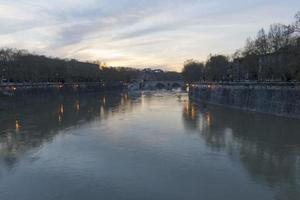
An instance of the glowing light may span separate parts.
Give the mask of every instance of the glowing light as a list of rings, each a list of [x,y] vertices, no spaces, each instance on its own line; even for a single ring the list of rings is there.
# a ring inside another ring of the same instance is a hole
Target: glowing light
[[[80,111],[80,103],[78,99],[75,104],[76,111]]]
[[[64,114],[64,105],[62,103],[60,106],[60,114]]]
[[[195,105],[193,104],[192,103],[191,114],[191,119],[194,120],[197,118],[197,109]]]
[[[206,118],[207,124],[209,127],[211,124],[212,119],[211,118],[211,114],[209,112],[206,114]]]
[[[100,65],[102,69],[107,68],[108,67],[107,63],[103,62],[105,63],[101,63],[101,65]]]
[[[19,132],[21,127],[19,121],[17,119],[15,122],[15,128],[16,132]]]
[[[214,89],[216,87],[213,85],[208,85],[207,87],[210,89]]]
[[[196,120],[198,116],[198,112],[197,107],[196,105],[189,102],[186,102],[184,106],[184,112],[190,119],[195,120]]]

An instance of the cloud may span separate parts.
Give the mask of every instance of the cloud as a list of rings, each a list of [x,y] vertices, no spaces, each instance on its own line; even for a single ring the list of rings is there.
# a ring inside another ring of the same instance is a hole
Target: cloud
[[[276,22],[289,23],[292,19],[293,15],[300,6],[300,2],[296,0],[247,0],[243,1],[237,0],[118,0],[54,0],[50,1],[46,0],[0,0],[0,46],[23,48],[43,54],[60,57],[77,58],[83,60],[101,59],[112,65],[139,66],[159,65],[167,69],[178,69],[186,59],[193,58],[204,60],[209,53],[222,53],[227,54],[242,46],[246,37],[255,35],[257,30],[262,27],[267,28],[270,23]]]

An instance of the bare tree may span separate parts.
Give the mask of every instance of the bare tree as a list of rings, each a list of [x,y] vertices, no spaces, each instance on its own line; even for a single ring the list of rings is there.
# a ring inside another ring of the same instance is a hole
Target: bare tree
[[[289,43],[289,41],[290,31],[289,31],[287,26],[282,24],[276,23],[278,24],[274,24],[270,25],[270,29],[268,34],[268,38],[272,49],[272,52],[276,52],[282,48],[287,46]]]
[[[252,38],[248,37],[250,38],[247,38],[245,48],[244,46],[243,56],[246,56],[256,54],[256,49],[255,42]]]
[[[298,12],[295,16],[294,31],[298,33],[300,33],[300,11],[298,11]]]
[[[270,46],[268,41],[268,37],[267,34],[266,34],[264,29],[262,27],[262,29],[258,31],[257,38],[255,41],[255,48],[258,55],[265,55],[270,52]]]

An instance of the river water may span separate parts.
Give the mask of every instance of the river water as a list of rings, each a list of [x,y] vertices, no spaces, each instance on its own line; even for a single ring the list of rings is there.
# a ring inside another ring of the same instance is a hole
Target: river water
[[[300,200],[300,121],[267,115],[252,113],[208,105],[197,105],[189,101],[186,94],[178,92],[148,92],[133,94],[114,92],[116,93],[31,97],[26,97],[21,100],[11,100],[9,108],[0,111],[0,200],[40,200],[115,199],[142,200],[146,199],[171,200],[197,200],[201,199],[208,200],[260,200]]]

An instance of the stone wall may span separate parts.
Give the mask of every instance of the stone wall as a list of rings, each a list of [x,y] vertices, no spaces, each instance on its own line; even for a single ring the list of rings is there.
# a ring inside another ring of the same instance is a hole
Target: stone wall
[[[21,83],[0,84],[0,98],[3,96],[10,96],[21,95],[36,94],[66,92],[95,92],[116,89],[122,89],[126,86],[119,82],[111,83],[106,84],[98,82],[89,82],[87,83],[25,83],[27,84]]]
[[[197,102],[204,102],[213,104],[222,105],[229,107],[252,111],[272,114],[297,118],[300,118],[300,83],[250,83],[203,83],[199,84],[191,85],[189,89],[189,97],[193,100]]]

